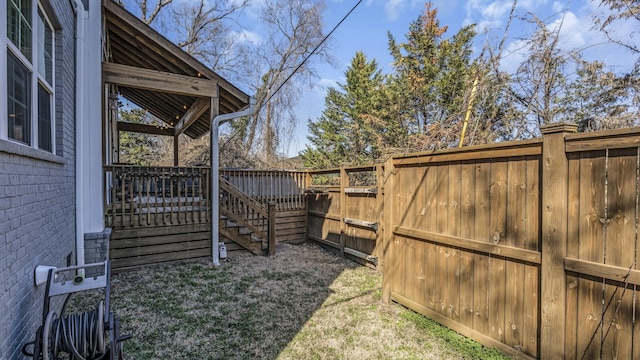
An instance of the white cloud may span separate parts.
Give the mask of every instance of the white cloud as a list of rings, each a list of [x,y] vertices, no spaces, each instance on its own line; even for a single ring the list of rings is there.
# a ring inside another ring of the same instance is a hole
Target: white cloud
[[[536,9],[541,7],[549,2],[549,0],[524,0],[518,2],[518,7],[524,10],[529,11],[533,11]]]
[[[230,32],[229,37],[233,39],[237,43],[241,44],[244,43],[248,43],[254,45],[259,45],[263,42],[263,38],[256,32],[253,32],[248,30],[244,30],[240,32],[232,31]]]
[[[529,48],[526,40],[517,40],[508,44],[505,49],[500,66],[501,70],[508,72],[506,73],[514,74],[517,70],[520,65],[527,57],[529,53]]]
[[[552,4],[552,8],[554,12],[559,12],[563,11],[566,7],[565,4],[560,3],[560,2],[557,1]]]
[[[422,6],[424,6],[424,1],[420,0],[384,0],[384,9],[386,16],[389,21],[395,21],[399,18],[402,13],[409,11],[413,11],[417,9],[421,9]],[[418,14],[422,12],[419,10]]]
[[[404,1],[402,0],[388,0],[385,4],[384,9],[385,7],[385,12],[389,20],[394,21],[398,19],[399,15],[399,14],[404,6]]]
[[[325,90],[331,87],[336,88],[338,88],[338,81],[334,79],[322,78],[318,83],[317,85]]]
[[[509,12],[512,6],[512,2],[507,0],[501,1],[496,1],[488,5],[482,9],[482,14],[484,17],[495,18],[499,18]]]
[[[499,0],[491,2],[480,0],[468,0],[466,4],[466,17],[463,23],[466,24],[476,23],[479,31],[495,29],[504,25],[504,20],[510,11],[512,6],[512,0]]]
[[[581,22],[573,12],[567,11],[557,19],[548,25],[548,29],[557,32],[559,28],[559,35],[560,39],[559,43],[561,47],[567,50],[581,48],[586,44],[585,35],[589,32],[590,26],[589,22],[585,23],[584,18]]]

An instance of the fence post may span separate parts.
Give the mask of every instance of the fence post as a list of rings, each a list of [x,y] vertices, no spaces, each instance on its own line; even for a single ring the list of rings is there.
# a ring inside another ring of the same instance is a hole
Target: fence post
[[[542,165],[542,181],[541,188],[542,192],[541,245],[541,282],[540,311],[541,316],[540,335],[540,359],[560,359],[564,357],[565,351],[565,333],[566,317],[565,313],[566,293],[566,277],[564,269],[564,261],[566,254],[568,200],[568,161],[565,150],[565,134],[576,132],[578,125],[562,123],[544,125],[540,129],[543,136]]]
[[[268,205],[268,255],[271,256],[275,254],[276,236],[276,202],[269,202]]]
[[[340,193],[339,197],[340,201],[340,248],[341,256],[345,257],[344,249],[346,245],[346,229],[347,227],[345,222],[346,212],[346,204],[347,198],[346,194],[345,189],[349,184],[349,180],[348,175],[344,166],[340,166]]]
[[[391,294],[392,286],[395,280],[396,269],[397,265],[392,252],[392,243],[394,239],[393,232],[393,215],[395,211],[393,207],[396,195],[395,186],[395,170],[393,157],[391,157],[384,163],[384,174],[381,182],[378,186],[379,189],[383,189],[383,195],[379,193],[378,196],[383,196],[383,214],[381,228],[383,228],[382,247],[383,296],[382,298],[383,302],[388,304],[391,299]]]
[[[383,188],[384,176],[384,168],[383,164],[379,163],[375,165],[376,183],[376,207],[378,215],[376,219],[378,223],[378,228],[376,232],[376,244],[372,254],[374,256],[378,259],[376,266],[377,270],[381,272],[383,265],[383,248],[385,232],[384,223],[384,192]]]

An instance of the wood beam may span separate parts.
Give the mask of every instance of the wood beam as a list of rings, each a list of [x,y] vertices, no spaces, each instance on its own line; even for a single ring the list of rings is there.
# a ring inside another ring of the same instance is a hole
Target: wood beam
[[[102,74],[103,82],[107,83],[160,92],[180,94],[196,96],[218,97],[218,91],[217,82],[201,78],[181,75],[118,64],[102,62]]]
[[[102,0],[103,6],[107,13],[107,21],[119,20],[124,25],[143,35],[137,39],[142,42],[151,49],[170,54],[168,57],[180,59],[179,61],[189,66],[215,82],[219,82],[225,90],[238,99],[249,102],[249,96],[230,83],[187,53],[182,49],[161,35],[149,26],[145,24],[121,6],[110,0]],[[116,19],[111,19],[111,13],[114,18]]]
[[[163,128],[152,125],[131,123],[129,122],[117,122],[117,131],[124,131],[149,134],[167,136],[174,136],[174,129],[170,128]]]
[[[203,115],[210,106],[210,98],[206,97],[200,97],[195,101],[184,115],[178,122],[174,127],[175,129],[175,135],[177,136],[183,133],[187,129],[199,118]]]

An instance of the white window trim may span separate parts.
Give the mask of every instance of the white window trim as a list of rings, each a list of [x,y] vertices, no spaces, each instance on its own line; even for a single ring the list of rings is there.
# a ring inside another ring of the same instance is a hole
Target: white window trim
[[[36,94],[34,100],[36,114],[33,117],[33,123],[35,128],[33,141],[35,149],[40,149],[38,142],[39,119],[38,96],[39,94],[38,87],[40,83],[50,94],[49,112],[50,120],[50,134],[51,150],[41,150],[56,154],[56,141],[55,137],[56,133],[55,104],[56,97],[55,90],[56,77],[55,34],[55,30],[43,6],[38,1],[36,6],[34,6],[35,10],[34,20],[39,18],[38,10],[43,15],[45,24],[43,25],[49,27],[52,33],[51,46],[52,75],[51,84],[49,84],[46,78],[46,66],[42,64],[45,70],[45,74],[41,74],[38,68],[40,65],[35,62],[42,58],[39,53],[39,47],[36,34],[33,39],[34,47],[38,49],[33,53],[38,55],[37,59],[34,57],[35,78],[34,85],[34,94]]]
[[[7,80],[7,60],[9,50],[31,74],[31,92],[30,145],[8,138],[7,95],[0,96],[0,140],[4,140],[47,153],[56,154],[56,120],[55,116],[56,98],[55,88],[56,76],[55,30],[48,16],[46,9],[41,5],[40,1],[32,0],[31,14],[32,18],[31,62],[24,55],[7,37],[7,0],[0,0],[0,19],[5,20],[0,28],[0,90],[0,94],[6,94]],[[37,63],[40,57],[37,33],[38,10],[44,15],[45,25],[52,29],[52,84],[47,83],[45,75],[40,74]],[[51,150],[41,150],[38,143],[38,118],[39,114],[38,103],[38,87],[40,83],[51,95],[50,101],[51,137]]]
[[[7,53],[8,49],[7,44],[8,41],[7,36],[7,27],[6,22],[8,14],[7,13],[7,0],[0,0],[0,19],[4,20],[1,22],[4,26],[0,26],[0,89],[4,89],[0,93],[6,93],[7,81]],[[0,96],[0,139],[7,139],[8,137],[7,100],[7,96]]]

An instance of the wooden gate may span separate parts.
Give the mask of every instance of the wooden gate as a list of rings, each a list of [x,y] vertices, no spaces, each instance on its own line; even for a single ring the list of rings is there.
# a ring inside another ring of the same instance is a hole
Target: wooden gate
[[[380,181],[383,169],[382,165],[370,165],[359,167],[348,167],[310,172],[307,187],[309,202],[309,215],[308,239],[340,251],[342,255],[372,266],[377,266],[382,256],[382,251],[380,247],[382,234],[382,185]]]

